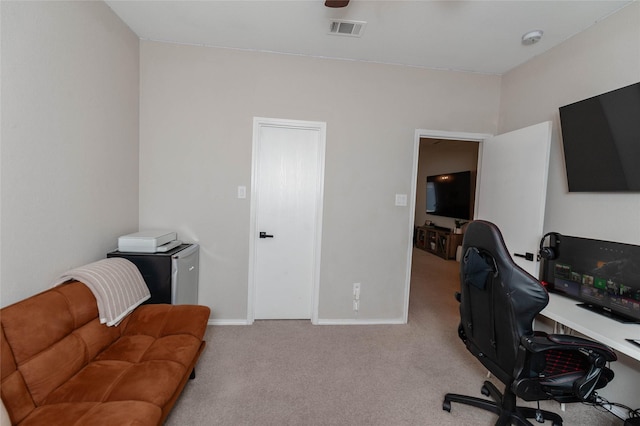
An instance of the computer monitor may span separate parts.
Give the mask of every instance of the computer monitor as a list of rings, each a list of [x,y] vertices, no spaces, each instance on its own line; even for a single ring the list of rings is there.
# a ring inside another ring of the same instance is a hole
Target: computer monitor
[[[558,235],[553,240],[552,247],[556,257],[543,267],[543,280],[548,282],[552,291],[564,294],[581,302],[581,306],[624,322],[640,322],[640,246],[628,244],[589,239],[562,235]]]

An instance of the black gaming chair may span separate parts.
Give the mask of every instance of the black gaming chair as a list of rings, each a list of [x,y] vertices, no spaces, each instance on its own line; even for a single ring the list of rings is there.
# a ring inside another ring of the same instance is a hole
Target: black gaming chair
[[[497,425],[531,425],[526,418],[533,418],[540,423],[550,419],[553,425],[562,426],[562,419],[558,414],[533,408],[516,406],[516,399],[520,398],[526,401],[555,400],[562,403],[595,400],[594,390],[604,387],[613,377],[613,373],[605,364],[618,359],[610,348],[596,342],[569,335],[551,335],[533,331],[532,324],[535,317],[548,303],[548,295],[541,283],[514,263],[506,247],[499,229],[493,223],[477,220],[468,225],[463,242],[464,259],[461,263],[461,292],[456,295],[460,303],[461,322],[457,331],[469,351],[498,379],[506,386],[503,394],[490,381],[485,381],[480,392],[494,400],[454,394],[444,395],[443,410],[451,411],[451,402],[467,404],[499,414]]]

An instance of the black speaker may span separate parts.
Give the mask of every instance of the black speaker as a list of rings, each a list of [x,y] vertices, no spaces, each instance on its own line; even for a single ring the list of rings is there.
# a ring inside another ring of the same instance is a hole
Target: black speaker
[[[541,258],[548,260],[553,260],[558,257],[558,253],[560,242],[560,234],[556,232],[549,232],[544,235],[540,241],[539,254]],[[550,246],[545,246],[544,243],[547,237],[550,237]]]

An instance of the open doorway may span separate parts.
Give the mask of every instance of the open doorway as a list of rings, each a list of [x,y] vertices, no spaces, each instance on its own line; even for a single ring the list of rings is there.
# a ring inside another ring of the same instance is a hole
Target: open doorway
[[[411,265],[417,265],[410,272],[409,285],[418,283],[418,288],[409,290],[410,296],[407,300],[407,321],[409,317],[409,308],[421,306],[421,294],[420,289],[430,277],[436,277],[437,272],[457,270],[456,260],[463,236],[459,226],[472,220],[474,216],[476,186],[480,141],[476,140],[447,139],[427,137],[421,137],[416,141],[415,182],[415,193],[413,228],[413,244],[409,255]],[[445,260],[430,259],[426,264],[439,265],[434,271],[426,271],[422,266],[430,256],[439,256]]]
[[[519,266],[536,277],[539,266],[534,254],[537,249],[543,230],[552,123],[548,121],[496,136],[476,134],[422,130],[416,130],[414,141],[414,161],[411,200],[411,216],[409,233],[413,234],[415,220],[414,215],[416,207],[419,149],[422,138],[481,142],[479,146],[478,173],[473,218],[481,218],[495,223],[501,230],[507,246],[514,255],[514,260]],[[413,251],[413,240],[408,239],[407,276],[405,291],[405,319],[408,319],[408,312]]]
[[[426,178],[429,172],[429,166],[418,167],[424,162],[432,162],[429,158],[429,150],[442,145],[441,149],[453,151],[447,157],[442,157],[437,167],[459,167],[461,163],[457,163],[455,156],[456,149],[460,148],[471,149],[471,153],[463,155],[471,157],[465,160],[464,164],[469,165],[470,169],[477,171],[481,165],[478,157],[481,143],[492,136],[488,134],[440,131],[435,130],[417,129],[414,138],[414,156],[412,186],[410,198],[411,217],[409,229],[410,235],[415,235],[416,225],[424,225],[425,221],[435,219],[427,219],[426,204]],[[404,321],[408,322],[409,310],[410,287],[411,281],[414,245],[414,241],[412,237],[408,246],[404,306]],[[455,225],[454,218],[447,218],[443,217],[434,223],[447,226],[452,229]],[[477,208],[478,199],[474,199],[473,210]],[[421,156],[421,145],[423,150]],[[470,217],[474,217],[473,213]]]
[[[416,227],[431,224],[440,228],[455,229],[457,222],[467,222],[473,218],[479,147],[479,143],[475,141],[452,140],[421,137],[419,142],[414,223]],[[444,178],[469,171],[468,185],[461,186],[454,183],[438,183],[438,177]],[[435,189],[441,189],[446,192],[442,194],[442,202],[438,201],[437,209],[435,203]]]

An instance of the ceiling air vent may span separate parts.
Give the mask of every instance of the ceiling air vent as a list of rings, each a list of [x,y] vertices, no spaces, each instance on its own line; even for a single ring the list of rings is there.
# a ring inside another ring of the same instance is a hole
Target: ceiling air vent
[[[330,29],[329,34],[356,37],[360,37],[367,22],[363,21],[337,20],[331,20],[330,25]]]

